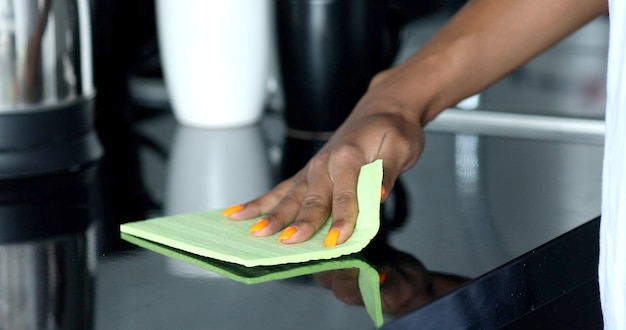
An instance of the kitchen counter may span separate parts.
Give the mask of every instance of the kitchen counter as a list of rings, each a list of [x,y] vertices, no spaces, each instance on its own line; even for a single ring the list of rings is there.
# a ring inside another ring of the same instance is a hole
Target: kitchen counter
[[[466,134],[431,133],[427,133],[427,147],[418,165],[403,175],[399,186],[385,208],[392,215],[387,225],[386,243],[420,261],[430,273],[455,275],[468,280],[478,279],[512,260],[531,257],[534,249],[587,222],[599,215],[602,148],[599,144],[494,137]],[[162,184],[168,187],[161,197],[166,214],[195,211],[238,203],[270,188],[280,161],[282,129],[280,115],[270,113],[260,126],[229,130],[206,131],[179,126],[167,118],[154,120],[141,126],[143,132],[160,140],[178,159],[171,159],[162,170],[166,178],[153,177],[151,185],[156,187]],[[281,308],[280,315],[297,315],[306,301],[307,318],[299,327],[348,328],[360,319],[363,323],[359,327],[372,327],[364,310],[343,304],[330,293],[311,284],[305,285],[287,281],[263,284],[250,288],[229,282],[240,289],[229,298],[237,300],[231,304],[259,304],[267,294],[272,296],[272,302],[251,308],[252,317],[241,315],[234,320],[224,321],[224,327],[240,328],[254,325],[254,320]],[[172,263],[190,272],[189,267],[144,251],[145,255],[161,261],[171,274],[179,273],[179,277],[194,278],[200,287],[218,281],[202,271],[184,275],[186,271],[173,268]],[[154,267],[142,256],[127,257],[142,265],[147,272]],[[229,150],[238,150],[220,161],[212,154],[214,150],[221,155]],[[597,243],[591,236],[585,248],[597,253]],[[596,262],[587,260],[586,266],[595,274]],[[288,292],[287,297],[268,292]],[[223,190],[226,182],[234,191]],[[238,168],[233,168],[233,159],[239,162]],[[577,258],[573,249],[571,258]],[[297,316],[291,322],[298,322]]]
[[[75,328],[87,328],[91,322],[96,329],[222,329],[263,328],[336,329],[373,328],[373,323],[363,308],[344,295],[342,287],[334,287],[335,293],[321,287],[318,275],[247,285],[119,240],[118,223],[155,216],[222,207],[249,199],[271,187],[276,181],[283,145],[284,128],[279,113],[269,113],[259,125],[234,129],[204,130],[178,126],[171,115],[160,115],[135,124],[136,147],[109,152],[101,162],[54,175],[3,184],[2,194],[5,212],[1,250],[2,292],[0,300],[4,309],[19,299],[32,299],[39,304],[38,315],[65,315],[66,322],[85,322]],[[481,328],[500,326],[512,322],[588,282],[593,284],[597,254],[597,220],[592,221],[599,213],[602,146],[594,143],[575,143],[428,132],[426,149],[419,164],[404,174],[383,210],[384,231],[366,257],[375,266],[397,276],[398,269],[410,268],[404,280],[392,276],[380,286],[389,311],[385,324],[394,328],[419,319],[421,311],[451,320],[457,316],[449,313],[450,305]],[[576,266],[568,286],[516,305],[516,294],[564,286],[559,276]],[[515,307],[502,314],[492,311],[478,318],[476,305],[494,309],[506,302]],[[577,245],[559,236],[585,224],[590,227],[576,235]],[[492,306],[483,296],[467,293],[480,287],[490,292]],[[513,271],[523,265],[546,270],[542,272]],[[555,253],[569,262],[561,266],[549,257]],[[590,311],[598,311],[597,295],[592,295]],[[3,315],[4,320],[19,318],[18,314]],[[31,287],[36,283],[48,283],[42,288]],[[536,249],[549,241],[548,247]]]
[[[21,301],[39,302],[34,315],[65,315],[67,325],[81,321],[79,328],[112,329],[220,329],[263,328],[334,329],[373,328],[373,324],[365,310],[335,287],[333,292],[320,286],[320,276],[310,276],[246,285],[186,263],[120,241],[118,227],[120,223],[165,214],[196,211],[241,202],[271,187],[276,181],[283,146],[281,114],[269,112],[259,125],[235,129],[203,130],[178,126],[170,114],[158,115],[134,125],[138,143],[132,148],[109,152],[101,162],[47,176],[3,182],[1,193],[3,205],[1,256],[2,307]],[[418,165],[404,174],[383,210],[384,231],[366,257],[377,267],[388,270],[391,276],[404,266],[411,270],[405,279],[390,277],[380,287],[389,307],[385,325],[395,327],[421,319],[420,315],[437,315],[451,321],[450,306],[483,327],[508,324],[585,284],[593,286],[597,256],[597,218],[600,210],[601,144],[507,138],[428,132],[427,147]],[[597,291],[591,290],[590,311],[591,321],[598,323]],[[541,299],[526,299],[517,307],[517,294],[539,294]],[[489,293],[490,300],[471,292],[479,289]],[[559,276],[563,272],[576,273],[565,281]],[[480,316],[477,304],[490,312]],[[393,307],[397,297],[406,305]],[[412,295],[399,294],[412,287]],[[431,292],[433,282],[440,288]]]

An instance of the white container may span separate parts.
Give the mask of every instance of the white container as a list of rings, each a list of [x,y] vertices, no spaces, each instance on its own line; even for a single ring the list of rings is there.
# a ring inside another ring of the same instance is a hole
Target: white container
[[[270,190],[273,184],[272,175],[267,143],[259,125],[228,129],[203,129],[181,126],[177,126],[173,141],[167,170],[166,189],[164,204],[164,214],[171,215],[209,210],[246,202]]]
[[[255,123],[261,116],[265,103],[270,47],[271,15],[271,1],[265,0],[157,0],[156,4],[158,36],[165,80],[175,116],[180,123],[187,126],[213,128],[242,126]]]

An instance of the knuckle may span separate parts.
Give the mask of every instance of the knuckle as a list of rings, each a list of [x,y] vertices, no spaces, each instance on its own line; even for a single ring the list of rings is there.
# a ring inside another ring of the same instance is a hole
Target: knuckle
[[[335,207],[348,205],[356,202],[356,193],[355,191],[345,190],[334,194],[333,199],[333,206]]]
[[[330,206],[328,206],[325,198],[324,198],[320,195],[307,195],[302,202],[302,208],[308,209],[317,208],[327,208]]]
[[[386,79],[389,74],[387,72],[383,71],[376,74],[371,80],[368,86],[370,89],[377,85],[381,83]]]
[[[267,194],[259,197],[247,203],[245,206],[246,208],[249,205],[257,209],[262,210],[273,207],[277,204],[278,204],[281,199],[281,198],[280,194],[273,192],[271,192]]]
[[[358,147],[350,143],[344,143],[335,147],[332,154],[332,159],[337,159],[342,162],[344,162],[347,160],[358,159],[360,154]]]
[[[300,204],[301,202],[301,201],[300,197],[293,192],[287,192],[282,198],[281,203],[295,203]]]
[[[327,157],[326,157],[322,155],[318,155],[309,160],[309,167],[317,169],[324,168],[327,166],[328,161]]]

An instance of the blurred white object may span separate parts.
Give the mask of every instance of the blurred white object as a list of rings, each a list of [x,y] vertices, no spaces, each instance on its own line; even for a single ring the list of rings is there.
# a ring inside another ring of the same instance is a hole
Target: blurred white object
[[[626,94],[624,90],[626,86],[626,2],[613,0],[609,3],[610,18],[610,38],[607,85],[606,129],[603,172],[602,215],[600,234],[600,250],[599,281],[605,329],[626,329],[626,172]]]
[[[273,184],[269,157],[261,129],[257,124],[253,126],[229,129],[202,129],[180,126],[176,127],[167,173],[167,184],[165,198],[165,214],[169,215],[201,211],[227,207],[233,204],[244,203],[270,190]]]
[[[458,103],[456,107],[465,110],[476,110],[478,107],[480,103],[480,94],[476,94],[462,100]]]
[[[156,4],[158,35],[165,81],[171,100],[174,113],[179,122],[183,125],[208,128],[244,126],[258,121],[264,109],[271,41],[270,1],[248,0],[207,1],[203,0],[158,0]]]

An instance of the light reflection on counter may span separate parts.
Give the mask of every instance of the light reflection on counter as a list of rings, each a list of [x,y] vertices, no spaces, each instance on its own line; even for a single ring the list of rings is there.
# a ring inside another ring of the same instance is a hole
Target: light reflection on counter
[[[94,205],[97,201],[94,194],[96,166],[88,166],[78,170],[37,177],[0,181],[0,329],[93,329],[94,317],[94,286],[96,267],[97,230]]]

